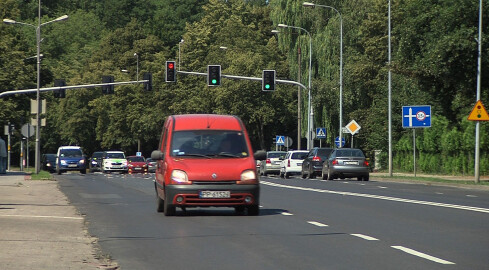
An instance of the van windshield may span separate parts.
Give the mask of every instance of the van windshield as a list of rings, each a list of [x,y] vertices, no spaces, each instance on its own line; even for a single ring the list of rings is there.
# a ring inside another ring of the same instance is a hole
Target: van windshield
[[[232,157],[249,157],[249,152],[243,132],[238,131],[208,130],[192,130],[190,131],[175,131],[172,137],[171,148],[171,156],[190,156],[207,158]]]

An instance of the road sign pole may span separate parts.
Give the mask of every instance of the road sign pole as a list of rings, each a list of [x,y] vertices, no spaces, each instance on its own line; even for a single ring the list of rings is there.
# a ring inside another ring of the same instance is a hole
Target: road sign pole
[[[414,177],[416,177],[416,139],[415,130],[413,127],[413,159],[414,173]]]

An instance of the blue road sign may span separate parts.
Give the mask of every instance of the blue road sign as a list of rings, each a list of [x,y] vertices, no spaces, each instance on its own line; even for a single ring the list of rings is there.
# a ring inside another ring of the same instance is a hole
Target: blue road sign
[[[403,128],[420,128],[431,127],[431,105],[424,105],[422,106],[402,106],[402,115],[403,123],[402,121]]]
[[[285,136],[281,136],[277,135],[276,138],[276,145],[285,145]]]
[[[325,139],[327,137],[326,128],[320,127],[322,128],[316,128],[316,137],[319,139]]]
[[[340,147],[340,142],[339,144],[340,140],[339,142],[339,137],[336,137],[335,139],[335,143],[337,147]],[[344,137],[342,137],[342,141],[341,146],[342,147],[345,145],[346,141]]]

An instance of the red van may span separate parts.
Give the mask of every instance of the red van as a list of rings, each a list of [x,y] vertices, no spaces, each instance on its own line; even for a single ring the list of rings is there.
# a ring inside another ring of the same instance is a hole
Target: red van
[[[259,198],[260,190],[255,158],[263,160],[266,155],[265,151],[258,151],[253,155],[251,146],[247,131],[239,117],[228,115],[200,114],[170,115],[164,124],[158,150],[152,151],[151,158],[157,161],[155,176],[155,187],[157,198],[157,212],[163,212],[167,216],[175,215],[176,207],[184,209],[190,207],[234,207],[237,213],[242,213],[247,210],[248,215],[259,215]]]

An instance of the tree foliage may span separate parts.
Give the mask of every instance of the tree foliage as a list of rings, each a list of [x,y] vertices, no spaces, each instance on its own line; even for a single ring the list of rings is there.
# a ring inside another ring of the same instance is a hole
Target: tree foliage
[[[70,20],[42,26],[41,52],[44,56],[41,64],[41,87],[51,86],[54,79],[65,79],[68,85],[99,83],[103,75],[113,75],[116,81],[134,80],[145,72],[153,73],[153,92],[144,92],[141,84],[116,86],[114,95],[102,95],[100,88],[69,90],[65,99],[54,99],[51,93],[43,93],[42,98],[48,100],[47,126],[42,128],[42,152],[53,152],[61,144],[77,144],[83,146],[88,154],[101,149],[120,149],[130,152],[137,151],[138,141],[147,156],[156,146],[163,121],[168,115],[184,113],[222,113],[240,115],[248,128],[255,149],[263,148],[270,149],[275,135],[287,135],[295,139],[297,132],[297,88],[280,84],[274,93],[262,92],[259,82],[223,79],[220,87],[208,87],[204,77],[178,74],[177,84],[164,83],[165,61],[176,60],[181,70],[205,73],[208,64],[221,64],[223,74],[260,77],[263,69],[276,69],[278,79],[298,80],[307,86],[310,68],[312,81],[313,127],[326,127],[328,136],[323,145],[332,145],[340,129],[339,117],[340,61],[340,26],[343,22],[343,67],[342,96],[343,126],[353,119],[363,127],[355,137],[355,146],[363,149],[370,155],[372,150],[388,151],[388,97],[387,72],[392,69],[392,124],[396,169],[412,170],[412,131],[401,128],[401,107],[408,105],[432,105],[433,127],[416,132],[419,168],[425,171],[451,173],[471,173],[474,156],[474,123],[465,119],[475,103],[477,61],[478,2],[467,0],[392,0],[392,64],[387,66],[387,3],[383,0],[331,0],[326,4],[333,8],[305,8],[299,0],[250,1],[246,0],[181,0],[118,1],[57,0],[41,3],[42,23],[68,13]],[[36,41],[34,27],[1,24],[0,32],[0,91],[36,88],[36,63],[24,60],[36,54]],[[29,101],[35,94],[10,96],[0,99],[0,125],[10,122],[19,127],[30,119]],[[38,1],[2,0],[0,4],[0,16],[37,26]],[[482,101],[489,104],[489,54],[488,24],[484,24],[482,43]],[[481,123],[481,164],[488,164],[489,141],[486,123]],[[306,135],[308,94],[303,90],[300,104],[302,137]],[[310,32],[287,28],[277,35],[270,33],[280,23],[302,28]],[[13,148],[18,156],[20,134],[16,133]],[[489,165],[481,165],[481,170],[487,173]]]

